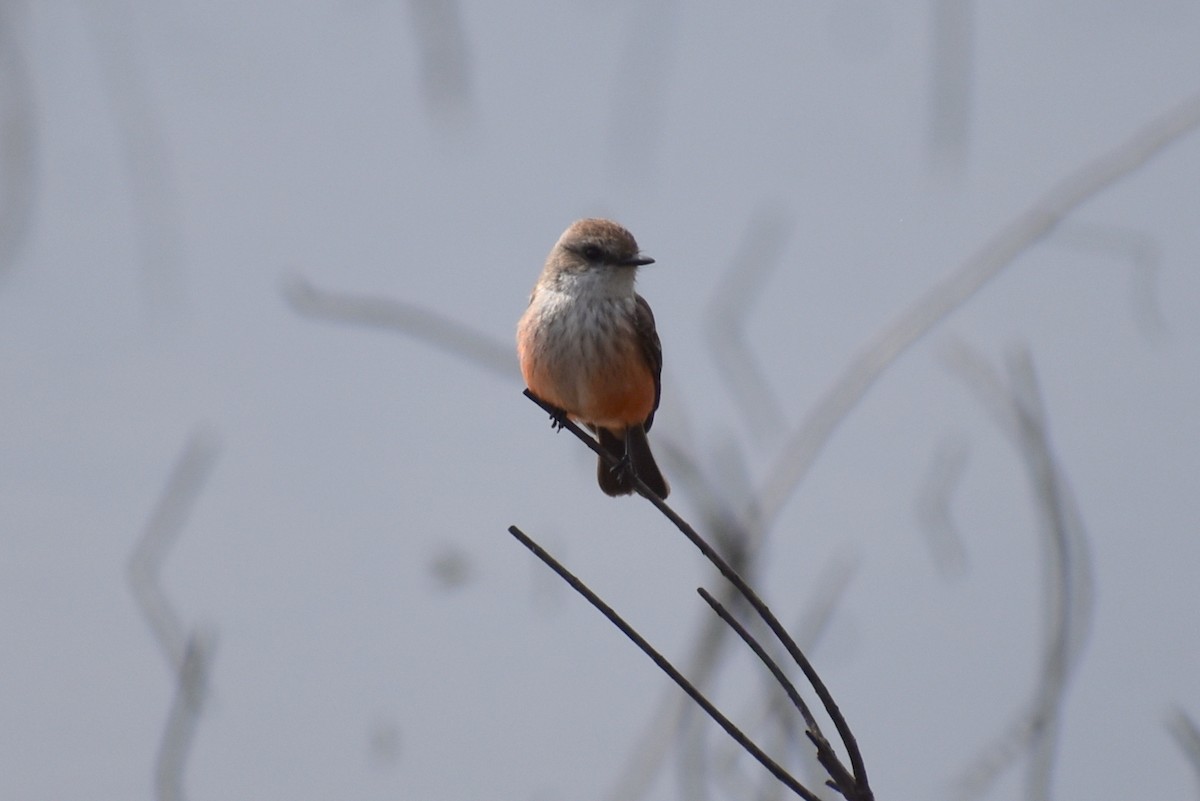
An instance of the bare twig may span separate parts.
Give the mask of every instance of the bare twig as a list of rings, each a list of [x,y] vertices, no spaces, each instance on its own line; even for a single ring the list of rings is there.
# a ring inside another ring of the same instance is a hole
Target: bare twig
[[[658,772],[664,764],[672,743],[671,734],[687,722],[690,708],[686,698],[674,692],[662,696],[656,711],[649,716],[650,722],[631,748],[628,764],[606,797],[611,801],[634,801],[645,796]],[[714,675],[725,643],[729,641],[729,630],[716,618],[706,617],[704,626],[691,638],[692,649],[687,661],[687,673],[698,687],[705,687]],[[731,586],[726,585],[727,603],[739,597]]]
[[[818,797],[798,782],[768,756],[725,716],[663,656],[588,587],[518,528],[514,525],[509,527],[509,532],[528,549],[561,577],[600,612],[634,643],[737,742],[779,780],[807,801],[821,801]]]
[[[461,357],[477,366],[511,379],[519,375],[513,346],[501,343],[484,334],[435,312],[415,304],[369,296],[328,291],[316,287],[302,277],[294,276],[283,283],[283,295],[296,313],[316,319],[394,331],[422,339],[437,347]]]
[[[764,745],[770,752],[794,754],[810,783],[822,783],[827,773],[808,746],[803,721],[797,722],[791,706],[778,703],[776,682],[764,682],[762,695],[753,714],[754,727],[773,725],[772,736]],[[835,558],[825,570],[821,571],[811,596],[804,605],[804,612],[789,629],[805,653],[811,652],[820,641],[857,566],[857,557],[844,553]],[[710,757],[716,767],[715,775],[724,780],[724,791],[727,797],[735,798],[752,797],[764,801],[781,797],[779,785],[772,783],[763,783],[752,796],[748,787],[749,777],[733,772],[741,751],[730,747]],[[770,642],[764,644],[778,664],[781,658]],[[797,770],[783,762],[795,774]]]
[[[796,633],[796,639],[806,653],[811,652],[819,643],[834,613],[857,568],[858,560],[857,555],[844,553],[834,559],[827,569],[822,572],[800,618],[790,629]],[[794,718],[785,715],[785,708],[777,704],[765,705],[766,712],[776,720],[781,735],[794,743],[798,742],[798,728],[793,724]],[[822,767],[811,752],[804,751],[805,768],[809,776],[817,774],[817,768]]]
[[[758,502],[744,514],[754,523],[748,529],[768,528],[803,479],[837,427],[899,356],[1001,272],[1019,256],[1083,204],[1200,126],[1200,94],[1195,94],[1161,116],[1152,119],[1115,148],[1087,162],[1053,186],[1024,211],[998,231],[956,271],[932,287],[894,321],[882,329],[853,360],[788,439],[757,498]]]
[[[747,531],[732,510],[742,508],[750,493],[750,474],[741,446],[729,436],[719,440],[707,465],[700,464],[692,450],[678,446],[678,441],[695,441],[694,432],[690,433],[685,408],[672,409],[678,436],[659,440],[660,455],[671,473],[676,490],[687,494],[696,506],[707,537],[738,574],[751,582],[766,531]],[[687,699],[673,692],[665,694],[642,734],[631,747],[629,761],[607,796],[610,801],[636,801],[645,797],[672,747],[676,750],[681,797],[701,801],[710,791],[704,782],[710,779],[732,781],[736,755],[743,752],[731,743],[724,757],[713,753],[702,716],[692,714]],[[731,630],[717,617],[705,616],[695,636],[687,673],[698,686],[705,687],[727,653]],[[758,721],[771,717],[788,738],[779,744],[790,753],[808,754],[786,708],[773,703],[758,713]],[[717,584],[718,599],[730,609],[745,604],[735,587],[725,581]],[[762,777],[764,787],[779,794],[785,791],[781,785]],[[734,797],[745,795],[745,790],[728,787],[725,791]],[[805,768],[821,770],[815,760],[805,760]],[[746,267],[761,272],[765,266],[761,261]],[[672,739],[663,733],[678,729],[678,736]],[[714,767],[726,771],[722,774],[713,772]]]
[[[818,760],[832,779],[830,785],[849,798],[855,781],[842,764],[823,733],[807,705],[800,696],[794,685],[778,664],[750,632],[730,614],[728,610],[704,589],[699,587],[698,592],[720,617],[747,645],[769,670],[777,683],[782,687],[795,708],[800,712],[805,722],[807,735],[817,750]]]
[[[688,493],[700,510],[698,514],[715,547],[741,576],[750,578],[757,548],[750,532],[745,532],[730,511],[738,505],[734,499],[745,497],[748,481],[745,464],[733,443],[717,461],[722,471],[719,481],[712,479],[688,450],[679,447],[670,439],[660,439],[656,447],[670,471],[676,490]],[[628,761],[606,796],[609,801],[636,801],[645,797],[673,747],[679,747],[681,782],[703,771],[707,758],[702,748],[701,732],[688,729],[694,719],[702,725],[704,718],[689,715],[691,708],[687,698],[668,688],[648,719],[646,727],[629,749]],[[692,649],[686,663],[686,673],[699,688],[707,687],[719,664],[731,632],[718,618],[705,615],[697,633],[690,638]],[[740,598],[732,585],[721,583],[718,596],[727,606],[738,603]],[[681,730],[685,736],[673,739],[670,734]]]
[[[854,786],[840,788],[846,797],[855,801],[869,801],[873,798],[862,757],[855,738],[833,697],[807,658],[775,615],[756,593],[722,556],[664,501],[651,491],[635,473],[633,481],[639,493],[649,501],[681,531],[684,535],[718,570],[741,594],[771,631],[806,677],[836,727],[851,762],[851,772],[855,779]],[[557,424],[568,430],[609,463],[615,465],[615,458],[602,449],[597,442],[559,410],[539,399],[526,389],[525,395],[551,415]]]

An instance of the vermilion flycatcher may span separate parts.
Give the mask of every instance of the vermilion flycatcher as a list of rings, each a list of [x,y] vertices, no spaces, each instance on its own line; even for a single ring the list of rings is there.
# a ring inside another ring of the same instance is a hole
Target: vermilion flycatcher
[[[551,250],[517,330],[517,348],[523,375],[530,392],[596,432],[600,445],[620,461],[616,469],[599,460],[598,479],[601,489],[611,497],[634,492],[633,474],[664,499],[670,488],[655,462],[647,438],[661,395],[662,351],[651,308],[635,290],[636,269],[655,260],[640,254],[635,238],[622,226],[604,219],[584,219],[571,224]]]

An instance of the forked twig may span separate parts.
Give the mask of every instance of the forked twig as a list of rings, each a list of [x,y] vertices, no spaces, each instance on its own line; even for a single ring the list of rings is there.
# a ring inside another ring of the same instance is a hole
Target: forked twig
[[[747,601],[783,646],[808,680],[834,724],[851,762],[851,770],[843,773],[852,778],[852,784],[837,786],[838,791],[853,801],[871,801],[873,795],[870,789],[865,767],[857,742],[838,706],[811,664],[783,625],[760,597],[714,548],[639,478],[635,474],[634,484],[640,494],[648,500],[681,531],[737,590]],[[568,430],[609,463],[616,466],[616,459],[601,448],[598,443],[558,409],[525,390],[524,394],[551,415],[557,425]]]
[[[842,787],[852,788],[855,784],[854,777],[849,774],[838,758],[807,705],[783,670],[751,633],[718,601],[706,589],[698,588],[698,592],[720,617],[747,645],[768,669],[805,720],[807,735],[816,748],[818,760],[832,778],[827,784],[840,792]]]
[[[777,763],[768,756],[734,724],[725,716],[660,653],[584,583],[517,527],[513,524],[508,530],[515,538],[561,577],[631,640],[733,738],[779,780],[807,801],[822,801],[802,785]]]

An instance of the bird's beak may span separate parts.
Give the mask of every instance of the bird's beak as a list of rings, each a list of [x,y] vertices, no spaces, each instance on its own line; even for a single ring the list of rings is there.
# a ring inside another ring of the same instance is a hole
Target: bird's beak
[[[630,266],[641,266],[654,263],[655,259],[643,255],[639,255],[625,262],[625,265]]]

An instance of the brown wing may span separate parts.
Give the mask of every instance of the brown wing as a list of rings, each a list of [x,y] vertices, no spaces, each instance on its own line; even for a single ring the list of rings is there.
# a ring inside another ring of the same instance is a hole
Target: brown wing
[[[657,333],[653,314],[649,304],[640,295],[636,295],[636,307],[634,327],[637,334],[643,355],[654,377],[655,387],[654,403],[650,414],[644,423],[644,430],[649,431],[653,422],[654,414],[660,404],[661,392],[662,350],[660,339]]]

